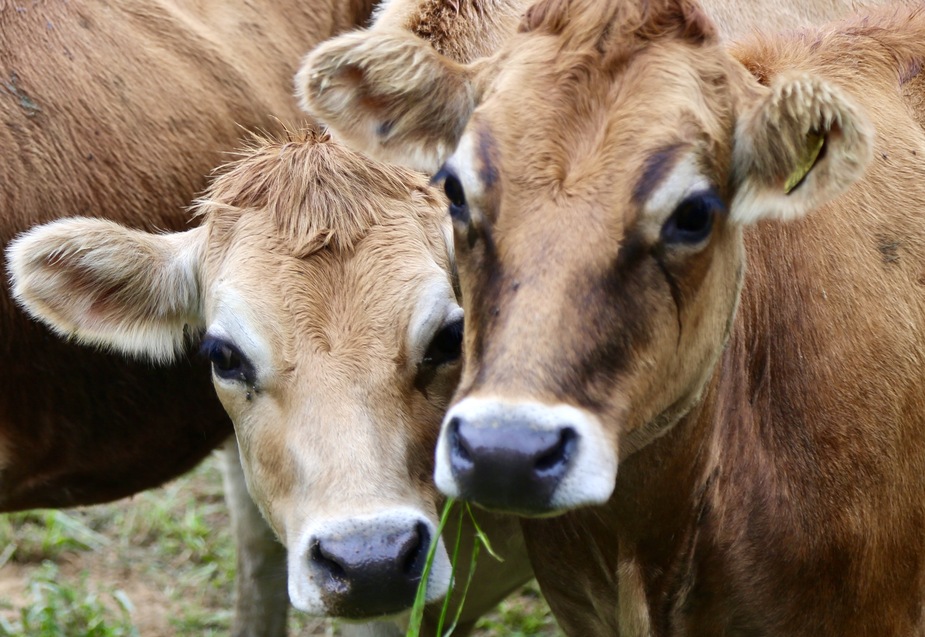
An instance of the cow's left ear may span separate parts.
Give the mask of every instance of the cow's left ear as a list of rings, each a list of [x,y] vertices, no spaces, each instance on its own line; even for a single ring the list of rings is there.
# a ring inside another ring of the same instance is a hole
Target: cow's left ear
[[[769,91],[737,124],[733,156],[734,196],[729,214],[734,222],[746,224],[763,219],[789,220],[797,218],[842,193],[862,175],[872,156],[873,130],[865,115],[840,89],[820,79],[803,75],[776,77]]]
[[[454,149],[479,99],[488,61],[481,60],[468,65],[459,64],[440,54],[427,42],[403,30],[373,29],[343,34],[320,45],[307,55],[295,78],[296,94],[303,109],[330,130],[335,137],[354,149],[387,163],[394,163],[425,172],[435,173]]]
[[[86,343],[157,361],[170,361],[183,349],[188,328],[199,329],[202,323],[199,271],[206,233],[203,227],[179,233],[153,234],[127,228],[103,219],[71,218],[36,227],[11,242],[6,252],[12,293],[17,302],[32,315],[63,336]]]

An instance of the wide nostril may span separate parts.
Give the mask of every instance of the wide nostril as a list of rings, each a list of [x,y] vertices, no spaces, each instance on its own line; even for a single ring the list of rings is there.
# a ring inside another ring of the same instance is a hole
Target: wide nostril
[[[425,519],[418,518],[413,520],[361,522],[346,524],[340,529],[334,528],[324,534],[312,536],[308,551],[311,577],[318,587],[330,614],[355,618],[388,615],[408,609],[413,603],[417,589],[422,577],[433,534]]]
[[[474,501],[487,508],[522,513],[541,513],[549,509],[554,494],[562,481],[568,474],[578,454],[580,437],[579,429],[570,423],[544,427],[532,422],[495,418],[471,421],[464,417],[448,420],[449,468],[455,482],[456,492],[463,499]]]
[[[326,550],[321,541],[316,539],[311,543],[309,551],[309,557],[312,562],[329,575],[330,579],[329,585],[337,589],[344,591],[348,588],[348,577],[343,564],[339,561],[337,557]]]
[[[461,425],[461,420],[457,417],[453,417],[448,426],[449,443],[454,467],[457,470],[465,470],[472,467],[473,463],[472,456],[472,450],[468,442],[463,436],[460,431]]]
[[[577,446],[578,434],[572,427],[563,427],[559,432],[558,438],[554,445],[546,452],[539,455],[534,464],[534,467],[538,475],[542,477],[548,474],[560,474],[566,467]]]
[[[402,568],[403,572],[412,577],[420,578],[426,561],[426,555],[428,551],[430,543],[429,532],[425,524],[419,522],[406,542],[402,545],[400,554],[404,556],[402,562]]]

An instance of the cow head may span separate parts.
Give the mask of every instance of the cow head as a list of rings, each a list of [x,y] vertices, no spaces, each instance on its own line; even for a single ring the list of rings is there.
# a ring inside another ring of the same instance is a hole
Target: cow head
[[[618,462],[668,430],[697,404],[727,339],[744,275],[742,227],[759,221],[795,219],[839,194],[863,172],[870,154],[871,134],[865,118],[837,86],[805,73],[780,74],[763,85],[721,46],[708,19],[690,0],[542,0],[528,11],[518,31],[493,57],[462,66],[445,59],[414,38],[372,32],[361,46],[346,47],[344,39],[321,46],[303,70],[309,107],[335,99],[345,114],[326,120],[349,139],[362,135],[367,151],[435,170],[449,201],[467,321],[464,348],[466,363],[456,401],[444,421],[437,450],[436,481],[442,491],[498,509],[534,514],[605,502],[613,492]],[[405,47],[402,60],[375,53]],[[417,99],[427,89],[435,98]]]
[[[184,233],[150,234],[96,219],[67,219],[34,229],[11,244],[8,252],[15,296],[26,309],[66,337],[159,361],[171,359],[193,337],[211,362],[215,389],[234,423],[250,492],[289,552],[289,591],[294,606],[308,613],[356,618],[393,614],[411,607],[430,545],[439,544],[427,588],[428,600],[444,596],[450,581],[448,558],[436,530],[438,497],[432,481],[433,451],[441,419],[459,375],[462,315],[453,287],[444,203],[420,175],[375,164],[309,132],[306,137],[260,143],[217,178],[197,208],[203,224]]]

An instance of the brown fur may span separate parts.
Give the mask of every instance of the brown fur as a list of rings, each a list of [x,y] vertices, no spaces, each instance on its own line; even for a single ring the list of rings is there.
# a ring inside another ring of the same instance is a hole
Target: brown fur
[[[289,552],[290,590],[302,590],[291,598],[309,612],[359,618],[368,612],[312,593],[310,586],[324,576],[310,567],[317,534],[414,510],[436,526],[440,501],[432,482],[433,449],[440,422],[459,375],[460,356],[433,365],[424,358],[444,324],[462,319],[452,285],[444,201],[421,174],[377,164],[332,142],[326,135],[308,130],[278,139],[256,137],[238,159],[221,170],[196,207],[203,225],[185,232],[154,234],[133,231],[102,220],[76,218],[41,226],[20,237],[9,249],[15,296],[33,315],[80,340],[150,357],[163,357],[165,343],[181,345],[188,327],[205,330],[205,343],[218,339],[237,348],[253,374],[229,379],[213,369],[214,388],[234,423],[248,490]],[[508,562],[481,565],[462,619],[465,633],[479,616],[531,576],[515,519],[479,513],[480,524],[500,543]],[[472,550],[474,531],[467,522],[463,529],[464,564]],[[449,578],[445,548],[436,562],[444,588]],[[108,304],[108,317],[81,310],[96,306],[102,296]],[[429,600],[444,593],[436,584],[429,587]],[[455,528],[444,536],[448,547],[455,543]],[[186,325],[176,322],[174,314],[186,316]]]
[[[251,4],[203,1],[179,3],[131,0],[117,3],[36,3],[18,9],[7,3],[0,10],[0,204],[4,221],[0,236],[4,244],[31,225],[63,216],[94,215],[149,229],[178,229],[188,224],[184,207],[203,188],[205,175],[236,145],[244,127],[275,127],[274,117],[293,119],[299,117],[289,94],[295,62],[306,47],[366,19],[369,2]],[[82,504],[117,498],[157,484],[190,468],[232,431],[219,406],[209,395],[205,368],[199,363],[164,369],[119,360],[59,341],[25,317],[4,292],[0,301],[0,325],[6,364],[0,376],[4,389],[0,403],[0,510]]]
[[[240,399],[216,387],[237,428],[252,493],[287,545],[305,521],[359,515],[390,503],[417,502],[436,522],[438,498],[431,479],[434,441],[443,412],[458,379],[458,363],[425,375],[405,336],[415,302],[437,267],[449,279],[452,268],[447,251],[444,203],[424,175],[370,161],[331,142],[327,136],[308,129],[283,140],[259,140],[214,181],[198,206],[208,238],[202,274],[204,285],[221,280],[234,280],[260,316],[280,373],[265,386],[256,388],[255,407],[245,408]],[[531,575],[514,520],[482,514],[479,522],[500,545],[507,561],[491,565],[482,560],[461,621],[462,635],[470,631],[476,619]],[[463,556],[471,554],[474,532],[466,525],[463,537]],[[429,609],[424,633],[435,630],[437,608]],[[444,537],[450,547],[456,534],[451,530]],[[456,576],[462,582],[469,566],[463,566]],[[252,276],[272,270],[273,278]]]
[[[208,237],[201,277],[206,288],[213,281],[240,278],[250,304],[265,308],[266,329],[278,341],[270,344],[282,373],[278,393],[289,387],[331,384],[327,396],[345,395],[336,385],[350,381],[352,368],[368,371],[371,364],[382,365],[381,379],[389,378],[394,361],[409,358],[398,330],[411,322],[408,292],[413,289],[422,255],[427,255],[446,272],[450,271],[442,223],[442,201],[433,194],[423,175],[376,164],[359,155],[345,152],[323,135],[311,131],[281,143],[264,142],[214,181],[199,208]],[[383,395],[369,402],[382,408],[421,406],[379,421],[406,428],[411,440],[420,439],[421,452],[407,454],[411,475],[422,483],[417,487],[433,495],[429,469],[436,426],[445,404],[432,404],[408,382],[382,384]],[[279,428],[280,437],[238,432],[244,456],[248,458],[248,443],[258,440],[264,454],[275,448],[271,456],[254,459],[269,474],[279,474],[284,492],[266,494],[259,503],[290,502],[289,489],[298,488],[298,476],[278,470],[292,461],[303,465],[304,459],[287,459],[300,427]],[[343,451],[351,455],[361,451],[369,455],[353,456],[357,467],[368,461],[370,466],[356,476],[372,473],[380,451],[374,444],[366,448],[358,442]],[[410,390],[412,396],[396,405],[389,393]],[[247,280],[247,274],[265,271],[276,273],[271,279]],[[433,393],[432,399],[448,398],[455,376],[447,387]],[[330,353],[337,353],[336,366],[326,371]],[[309,203],[335,204],[335,208],[308,208]],[[239,276],[234,269],[238,261],[249,265]],[[270,311],[278,298],[286,301],[280,311]],[[270,514],[283,536],[285,525]],[[354,302],[348,291],[360,296],[364,303]],[[299,205],[273,208],[280,201]],[[397,349],[386,353],[394,340]],[[357,488],[368,486],[365,478]],[[264,421],[285,420],[281,416]]]
[[[504,54],[503,45],[519,28],[528,30],[545,21],[547,14],[559,17],[543,27],[553,33],[568,21],[567,12],[552,10],[564,3],[535,3],[525,0],[396,0],[385,5],[370,28],[334,38],[308,53],[296,78],[296,92],[304,109],[333,130],[339,139],[376,158],[434,172],[449,155],[462,133],[460,122],[467,120],[503,61],[483,57]],[[765,33],[817,24],[863,8],[892,2],[888,0],[823,0],[783,2],[776,0],[757,0],[745,3],[734,0],[707,0],[703,9],[723,38],[740,39],[758,25]],[[643,19],[645,12],[633,9],[625,16],[598,18],[609,24],[622,24],[621,30],[652,24],[658,29],[657,21]],[[714,29],[711,22],[700,19],[682,23],[693,28],[691,35],[705,35],[703,28]],[[703,13],[698,6],[686,3],[681,11]],[[920,6],[920,0],[892,0],[911,7]],[[529,7],[529,14],[519,19]]]
[[[408,200],[410,194],[416,198],[432,200],[426,181],[418,174],[369,161],[353,154],[337,153],[327,137],[312,128],[298,133],[290,133],[282,143],[261,137],[252,138],[250,147],[241,152],[242,159],[232,164],[213,181],[205,195],[197,204],[197,212],[222,226],[233,225],[246,210],[262,209],[276,226],[270,231],[288,240],[293,257],[304,258],[329,245],[335,252],[351,251],[370,229],[384,222],[385,205]],[[409,183],[416,184],[413,193],[409,193]]]
[[[465,153],[450,160],[469,187],[471,223],[457,223],[457,250],[467,315],[466,366],[458,398],[487,396],[576,405],[602,421],[621,462],[613,498],[604,506],[523,523],[540,585],[567,633],[575,635],[908,635],[925,633],[925,537],[921,532],[925,511],[925,399],[925,305],[922,294],[925,199],[920,69],[925,58],[925,14],[898,9],[786,37],[767,36],[733,50],[744,66],[723,51],[687,2],[595,3],[546,0],[535,8],[523,32],[509,39],[462,139],[491,138],[492,152]],[[658,237],[669,210],[649,210],[632,196],[664,186],[648,160],[674,146],[683,147],[728,206],[703,246],[666,246]],[[826,134],[826,147],[792,195],[783,195],[783,179],[797,167],[808,131]],[[491,187],[481,179],[485,157],[493,158]],[[813,210],[811,215],[789,225],[774,222]],[[608,19],[637,11],[640,22]]]
[[[759,61],[768,78],[793,69],[822,76],[847,91],[876,117],[878,146],[868,176],[836,205],[826,206],[795,226],[762,225],[746,235],[750,269],[730,342],[704,396],[668,434],[647,446],[627,444],[613,500],[602,510],[571,513],[561,520],[524,523],[541,584],[559,618],[572,635],[615,634],[619,617],[598,610],[618,606],[617,564],[638,563],[643,582],[635,595],[644,597],[653,634],[909,635],[924,630],[920,603],[925,585],[921,528],[925,441],[921,431],[925,310],[919,293],[925,235],[919,213],[925,192],[903,174],[921,174],[925,139],[896,90],[906,67],[923,59],[924,18],[901,16],[802,37],[808,42],[771,40],[738,55]],[[626,108],[610,107],[622,130],[638,132],[603,144],[589,136],[606,124],[579,126],[595,117],[596,68],[583,68],[580,87],[558,93],[538,70],[554,63],[535,47],[523,72],[510,58],[496,90],[522,104],[526,84],[544,96],[542,110],[516,116],[535,125],[522,135],[501,100],[475,115],[497,135],[501,157],[537,157],[537,164],[507,162],[500,168],[503,193],[491,235],[497,262],[460,249],[462,289],[469,303],[469,333],[484,342],[463,382],[462,396],[484,393],[549,397],[592,407],[607,422],[619,425],[624,445],[644,423],[674,422],[679,412],[667,397],[678,396],[679,365],[700,369],[709,359],[690,358],[701,325],[715,325],[713,349],[724,343],[723,316],[696,315],[704,298],[731,311],[738,260],[734,228],[716,228],[710,249],[665,265],[683,291],[678,337],[654,266],[617,261],[619,286],[590,297],[597,259],[613,254],[614,232],[624,236],[622,254],[629,256],[633,217],[604,231],[602,243],[593,242],[603,218],[586,201],[613,210],[622,164],[607,160],[620,147],[620,157],[647,156],[647,147],[677,125],[658,118],[659,109],[682,123],[674,108],[707,108],[711,119],[691,122],[716,144],[728,137],[728,115],[751,89],[721,108],[707,92],[706,103],[659,100],[659,108],[638,108],[640,129]],[[889,266],[880,246],[902,236],[903,256]],[[631,345],[589,359],[587,346],[623,340]],[[718,159],[715,175],[728,173],[729,147],[704,153]],[[657,361],[654,380],[633,365],[638,360]],[[684,56],[704,77],[705,61],[689,50]],[[640,51],[649,79],[657,61]],[[557,334],[555,348],[536,348],[551,333]],[[640,88],[623,85],[620,95],[640,95]],[[528,225],[514,211],[531,211]],[[528,375],[509,373],[513,369],[541,370]],[[506,282],[521,280],[515,296]],[[684,358],[671,363],[676,346]]]

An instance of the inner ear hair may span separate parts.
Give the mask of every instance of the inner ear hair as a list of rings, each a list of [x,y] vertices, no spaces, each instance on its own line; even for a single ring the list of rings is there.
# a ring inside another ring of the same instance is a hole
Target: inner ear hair
[[[785,193],[789,194],[801,185],[810,171],[820,159],[824,151],[826,136],[817,130],[813,129],[807,133],[805,139],[804,152],[793,171],[786,180],[784,186]]]
[[[866,115],[839,87],[813,76],[797,73],[775,77],[770,88],[738,122],[733,154],[733,186],[736,192],[731,207],[731,220],[748,224],[763,218],[794,219],[840,194],[862,175],[872,156],[873,130]]]

